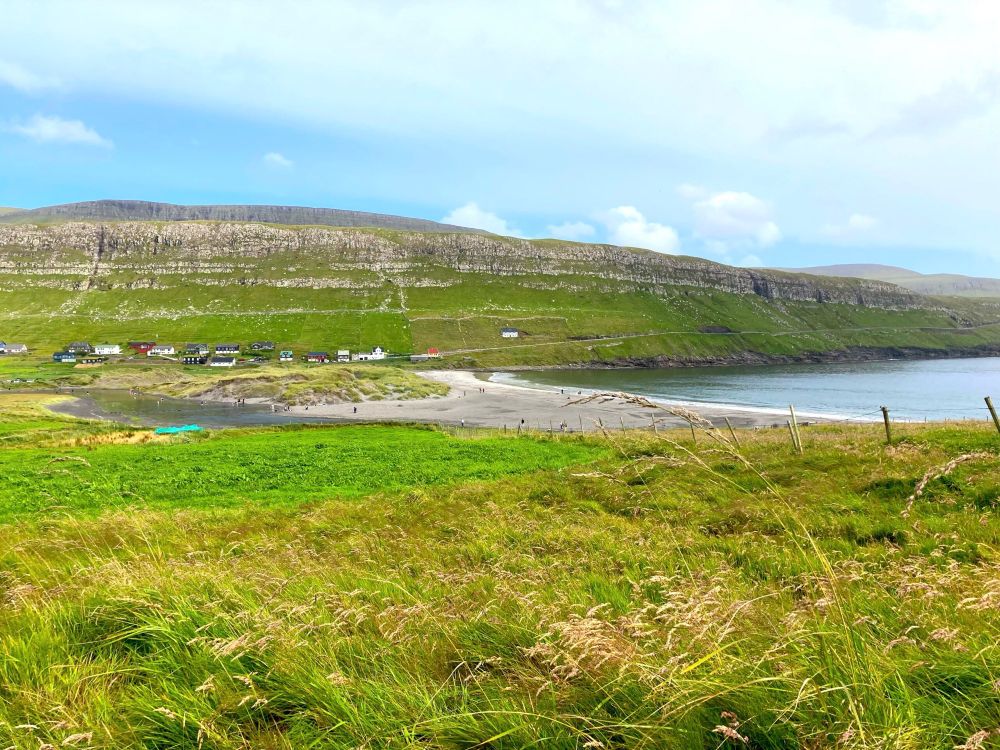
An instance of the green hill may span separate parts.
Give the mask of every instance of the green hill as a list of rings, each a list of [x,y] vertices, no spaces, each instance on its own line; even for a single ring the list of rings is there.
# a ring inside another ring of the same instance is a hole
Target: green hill
[[[951,295],[969,297],[985,297],[1000,298],[1000,279],[984,277],[974,277],[958,274],[925,274],[899,267],[876,264],[843,264],[838,265],[811,267],[787,270],[827,276],[851,277],[890,282],[922,294],[935,295]]]
[[[875,356],[941,355],[1000,351],[1000,301],[929,298],[886,282],[734,268],[701,259],[623,248],[548,240],[530,241],[477,233],[208,221],[46,221],[36,224],[0,219],[0,340],[24,342],[42,357],[71,340],[123,342],[148,338],[167,343],[267,340],[298,350],[384,347],[398,354],[438,347],[446,363],[474,366],[752,362]],[[519,338],[500,338],[504,325],[519,329]]]

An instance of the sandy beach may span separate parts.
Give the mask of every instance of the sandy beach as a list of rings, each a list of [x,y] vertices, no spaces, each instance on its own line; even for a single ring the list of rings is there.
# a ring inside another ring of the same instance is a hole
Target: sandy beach
[[[449,395],[430,399],[370,401],[358,404],[347,403],[293,408],[292,412],[310,416],[362,422],[381,421],[416,421],[481,427],[551,429],[559,430],[561,425],[573,431],[607,428],[650,428],[654,417],[660,426],[683,426],[687,423],[661,409],[655,410],[626,403],[619,400],[578,404],[570,403],[582,397],[577,390],[536,388],[491,381],[471,371],[432,371],[419,374],[450,386]],[[734,427],[786,426],[787,413],[773,410],[734,406],[677,403],[722,427],[727,416]],[[800,414],[800,420],[827,421],[818,415]]]

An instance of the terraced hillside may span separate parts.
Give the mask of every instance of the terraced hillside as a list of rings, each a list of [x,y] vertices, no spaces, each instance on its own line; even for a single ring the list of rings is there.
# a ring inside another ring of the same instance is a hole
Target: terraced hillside
[[[659,362],[702,363],[881,355],[981,353],[1000,350],[1000,302],[926,297],[885,282],[733,268],[699,259],[600,245],[512,239],[479,233],[202,221],[54,221],[30,224],[21,212],[0,218],[0,340],[24,342],[41,354],[74,339],[122,341],[146,337],[166,342],[271,339],[291,348],[356,349],[380,345],[400,354],[437,346],[452,364],[489,366]],[[501,339],[502,325],[520,329],[518,339]]]

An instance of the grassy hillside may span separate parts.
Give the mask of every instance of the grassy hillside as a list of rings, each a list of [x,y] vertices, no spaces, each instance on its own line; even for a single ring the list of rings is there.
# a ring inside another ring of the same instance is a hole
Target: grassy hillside
[[[742,432],[741,447],[703,432],[694,446],[689,433],[505,438],[471,431],[467,438],[407,427],[349,427],[235,431],[164,439],[45,414],[40,397],[0,396],[0,456],[5,478],[0,493],[0,740],[8,747],[423,748],[826,748],[996,747],[1000,717],[1000,556],[1000,441],[990,425],[901,425],[897,444],[884,446],[877,426],[803,428],[805,455],[794,454],[781,431]]]
[[[830,276],[852,277],[884,281],[899,285],[921,294],[970,297],[1000,298],[1000,279],[983,277],[974,277],[958,274],[925,274],[899,267],[876,264],[846,264],[840,265],[812,267],[796,269],[801,272]]]
[[[377,344],[399,354],[435,347],[446,353],[446,364],[490,366],[608,363],[648,360],[691,362],[811,356],[859,347],[925,350],[940,353],[1000,347],[1000,310],[1000,302],[924,298],[889,284],[732,268],[700,260],[604,246],[467,235],[240,224],[148,222],[104,225],[71,222],[42,228],[0,225],[0,282],[0,340],[24,342],[46,357],[70,340],[122,342],[147,338],[169,343],[272,340],[301,354],[308,349],[369,349]],[[518,327],[519,339],[500,338],[502,326]]]

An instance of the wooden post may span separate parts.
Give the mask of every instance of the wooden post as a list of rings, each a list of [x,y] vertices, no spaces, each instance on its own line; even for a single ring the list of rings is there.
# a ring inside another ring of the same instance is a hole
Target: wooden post
[[[791,419],[790,423],[792,427],[797,450],[801,455],[803,452],[803,447],[795,413],[794,406],[790,405],[789,407],[790,411]]]
[[[993,404],[990,396],[986,396],[985,401],[997,430],[1000,434],[1000,419],[995,408]]]
[[[521,425],[522,424],[518,423],[517,431],[517,435],[520,436],[521,432]]]
[[[655,415],[651,415],[651,420],[652,428],[654,435],[659,433],[658,432]]]
[[[626,429],[623,417],[624,416],[620,415],[620,419],[622,431],[623,433],[626,432]]]
[[[891,428],[889,415],[889,411],[887,407],[883,405],[879,408],[882,411],[886,436],[887,444],[892,444],[892,439]]]
[[[796,437],[794,429],[790,420],[786,420],[786,424],[788,428],[794,450],[798,451],[798,446]]]
[[[741,445],[738,437],[728,417],[725,417],[725,421],[728,427],[732,437],[737,447],[741,449]]]
[[[552,422],[553,421],[549,420],[549,435],[552,436],[553,434],[553,427]]]
[[[694,423],[689,422],[689,426],[691,430],[692,438],[694,444],[697,445],[697,440],[695,428],[693,424]]]
[[[578,414],[579,420],[580,430],[582,434],[584,431],[584,426],[582,418],[582,414]]]

